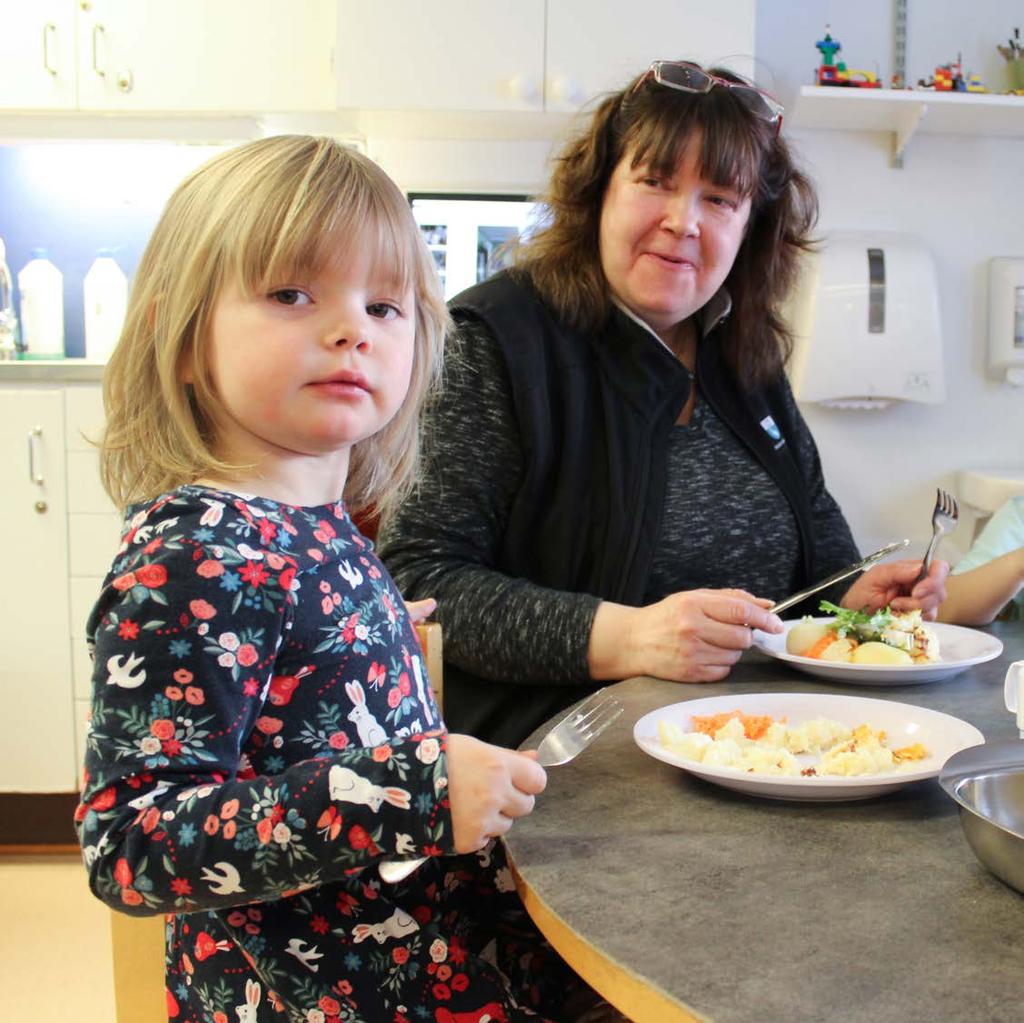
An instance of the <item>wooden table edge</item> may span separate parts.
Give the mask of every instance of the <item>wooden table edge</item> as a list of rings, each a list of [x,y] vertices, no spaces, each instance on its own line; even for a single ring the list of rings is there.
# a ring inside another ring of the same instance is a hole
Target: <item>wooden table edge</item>
[[[710,1023],[707,1017],[695,1013],[660,991],[606,955],[579,935],[546,903],[536,894],[518,871],[510,855],[509,863],[516,888],[531,918],[556,951],[585,981],[615,1007],[637,1023]]]

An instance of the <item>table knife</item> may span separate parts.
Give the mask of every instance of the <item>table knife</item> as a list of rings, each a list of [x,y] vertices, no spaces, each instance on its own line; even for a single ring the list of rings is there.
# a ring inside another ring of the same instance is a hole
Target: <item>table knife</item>
[[[908,547],[910,540],[906,539],[891,543],[868,555],[859,561],[847,567],[801,591],[786,598],[773,605],[770,609],[775,614],[799,603],[815,593],[849,577],[873,565],[896,551]]]

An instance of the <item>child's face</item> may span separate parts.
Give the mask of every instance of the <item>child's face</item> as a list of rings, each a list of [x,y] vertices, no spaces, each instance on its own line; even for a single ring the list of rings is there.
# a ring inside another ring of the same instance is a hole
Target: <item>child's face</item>
[[[273,283],[269,292],[246,297],[236,284],[227,285],[216,301],[212,315],[208,348],[209,371],[222,404],[218,414],[217,455],[255,463],[265,476],[286,465],[344,480],[351,446],[377,432],[395,415],[407,393],[414,353],[415,319],[414,294],[370,276],[370,260],[358,250],[341,266],[333,265],[319,273]]]

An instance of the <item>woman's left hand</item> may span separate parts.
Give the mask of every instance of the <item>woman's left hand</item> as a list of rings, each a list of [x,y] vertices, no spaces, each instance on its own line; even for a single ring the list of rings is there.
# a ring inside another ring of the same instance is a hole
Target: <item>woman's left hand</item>
[[[889,605],[893,611],[902,612],[921,609],[926,620],[934,620],[939,606],[946,598],[945,581],[950,569],[947,562],[936,560],[932,562],[927,577],[916,583],[922,564],[920,560],[905,559],[876,565],[861,575],[849,588],[841,601],[842,606],[853,609],[867,608],[871,612]]]

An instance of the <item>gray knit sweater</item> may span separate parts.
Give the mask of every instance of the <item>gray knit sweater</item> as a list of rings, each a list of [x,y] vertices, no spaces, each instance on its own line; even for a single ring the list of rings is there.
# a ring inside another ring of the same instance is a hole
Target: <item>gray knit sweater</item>
[[[425,417],[425,466],[417,492],[381,530],[377,549],[407,599],[437,598],[446,660],[479,677],[531,685],[588,685],[586,658],[591,624],[599,600],[592,595],[553,590],[495,571],[503,530],[524,469],[507,374],[496,341],[479,321],[469,321],[449,343],[444,394],[428,408]],[[797,568],[797,525],[785,497],[731,431],[698,396],[697,408],[689,425],[676,427],[670,448],[666,508],[659,555],[655,558],[647,598],[650,603],[682,588],[739,586],[777,600],[790,593]],[[822,483],[810,496],[819,550],[830,552],[822,574],[856,559],[857,551],[842,513]],[[808,480],[820,479],[817,451],[806,427],[793,442]],[[452,558],[452,546],[464,552],[469,546],[473,558]],[[586,495],[580,495],[581,514],[585,513]]]

